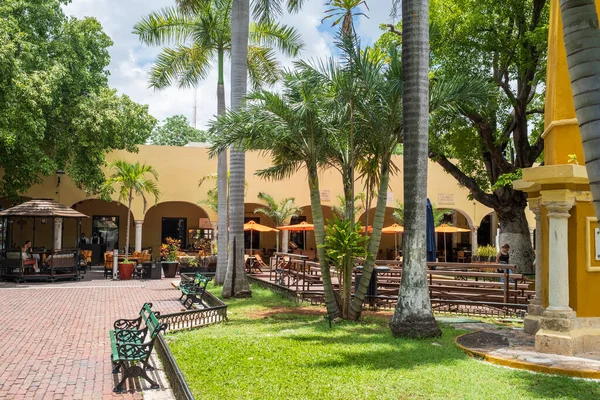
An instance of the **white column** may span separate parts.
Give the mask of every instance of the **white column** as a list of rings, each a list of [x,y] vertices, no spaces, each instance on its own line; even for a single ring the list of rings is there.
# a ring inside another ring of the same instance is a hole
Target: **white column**
[[[472,229],[472,238],[471,236],[472,247],[471,245],[472,256],[474,256],[477,248],[478,233],[477,232],[479,227],[477,226],[473,226]]]
[[[60,250],[62,247],[62,229],[63,219],[61,218],[54,218],[54,250]]]
[[[135,251],[137,252],[141,252],[142,246],[142,234],[143,220],[135,220]]]
[[[289,232],[288,230],[284,230],[282,235],[281,252],[287,253],[289,249]]]
[[[549,275],[548,300],[549,304],[548,311],[571,311],[569,304],[569,293],[568,236],[568,219],[570,216],[569,211],[572,206],[572,203],[560,202],[555,203],[551,203],[547,205],[548,212],[549,228],[548,237],[549,235]]]
[[[535,237],[535,298],[541,302],[542,298],[542,239],[542,229],[541,208],[530,208],[533,213],[534,213],[536,222]]]

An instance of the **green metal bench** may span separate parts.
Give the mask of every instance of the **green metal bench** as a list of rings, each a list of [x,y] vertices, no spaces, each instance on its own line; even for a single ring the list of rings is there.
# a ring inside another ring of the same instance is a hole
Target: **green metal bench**
[[[208,277],[200,273],[196,273],[193,280],[179,283],[179,289],[182,293],[179,299],[186,308],[190,309],[195,302],[199,302],[200,304],[204,305],[202,298],[205,292],[207,284],[212,280],[212,277]]]
[[[148,361],[153,349],[154,343],[160,332],[166,330],[168,323],[161,324],[156,313],[151,310],[151,303],[146,303],[142,308],[139,319],[127,320],[122,319],[115,322],[115,330],[110,330],[109,333],[111,344],[111,359],[113,367],[113,373],[118,373],[120,369],[124,372],[121,380],[114,389],[114,392],[122,392],[125,390],[123,386],[125,382],[128,378],[140,377],[146,379],[151,385],[151,389],[156,389],[160,386],[147,375],[146,371],[153,370]],[[140,329],[142,321],[145,323],[145,327]]]

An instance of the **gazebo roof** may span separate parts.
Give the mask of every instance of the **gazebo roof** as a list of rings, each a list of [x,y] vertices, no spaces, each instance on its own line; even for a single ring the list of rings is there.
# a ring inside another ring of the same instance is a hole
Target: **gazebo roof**
[[[46,217],[50,218],[54,217],[75,218],[89,218],[88,216],[66,206],[49,199],[34,199],[10,208],[0,212],[0,216]]]

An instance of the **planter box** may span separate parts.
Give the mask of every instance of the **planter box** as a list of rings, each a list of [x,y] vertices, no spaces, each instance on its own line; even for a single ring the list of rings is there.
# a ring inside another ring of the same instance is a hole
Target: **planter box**
[[[165,279],[166,278],[174,278],[176,275],[178,265],[178,261],[172,262],[163,261],[161,263],[163,270]]]
[[[119,277],[119,279],[124,280],[129,280],[131,279],[134,267],[134,263],[118,263]]]

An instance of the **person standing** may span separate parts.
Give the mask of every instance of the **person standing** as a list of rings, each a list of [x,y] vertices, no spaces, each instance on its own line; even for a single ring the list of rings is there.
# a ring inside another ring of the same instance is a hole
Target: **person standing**
[[[86,234],[82,232],[80,236],[79,243],[79,247],[81,248],[83,244],[88,244],[89,242],[88,238],[84,235]]]
[[[497,254],[496,261],[499,264],[509,264],[509,258],[510,260],[509,252],[510,248],[509,244],[504,244],[501,248],[499,253]],[[503,273],[507,271],[508,271],[509,274],[513,273],[511,269],[505,270],[507,269],[498,269],[497,272],[499,273]],[[504,282],[504,278],[500,278],[500,282]],[[512,278],[511,281],[512,283]]]

